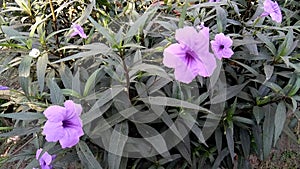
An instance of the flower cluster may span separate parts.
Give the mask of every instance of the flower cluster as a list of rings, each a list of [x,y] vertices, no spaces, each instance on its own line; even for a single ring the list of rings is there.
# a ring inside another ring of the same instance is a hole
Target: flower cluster
[[[233,54],[234,53],[230,47],[232,46],[233,41],[228,37],[227,37],[222,33],[216,35],[214,40],[211,41],[211,46],[213,51],[215,55],[218,59],[226,58],[230,58]]]
[[[73,37],[77,35],[78,35],[82,38],[86,39],[87,37],[87,36],[84,32],[83,28],[78,24],[74,24],[72,25],[73,33],[69,36]]]
[[[264,11],[261,16],[263,17],[266,16],[270,15],[272,19],[273,20],[278,23],[281,23],[282,21],[282,16],[280,8],[277,2],[273,2],[270,0],[265,0],[263,6],[264,4]]]
[[[43,152],[45,153],[41,155],[41,158],[40,155],[42,151],[41,147],[40,149],[37,150],[36,154],[36,158],[39,162],[41,169],[51,169],[53,168],[51,164],[52,162],[56,157],[56,155],[51,155],[47,152]]]
[[[48,120],[46,122],[43,129],[43,134],[46,135],[46,140],[49,142],[54,142],[59,141],[63,149],[64,148],[71,147],[75,145],[79,142],[79,138],[84,134],[82,127],[82,122],[79,116],[81,115],[82,109],[81,105],[77,104],[70,100],[68,100],[64,103],[64,107],[59,106],[55,105],[48,107],[44,112],[44,114]]]
[[[0,85],[0,90],[9,90],[9,87]]]
[[[178,43],[172,44],[165,49],[163,54],[164,56],[163,60],[163,64],[168,67],[175,69],[175,79],[184,83],[189,83],[198,75],[205,77],[208,77],[212,75],[216,67],[215,55],[219,59],[224,58],[229,58],[233,55],[233,51],[230,48],[232,44],[232,40],[228,37],[227,37],[222,33],[216,35],[215,40],[211,42],[213,53],[214,51],[215,56],[209,51],[209,28],[203,25],[199,26],[200,30],[198,31],[194,28],[189,26],[176,30],[175,34],[175,38]]]

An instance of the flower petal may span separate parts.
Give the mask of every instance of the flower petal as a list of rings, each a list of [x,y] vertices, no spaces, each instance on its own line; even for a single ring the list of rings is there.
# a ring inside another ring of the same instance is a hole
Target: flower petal
[[[50,165],[52,161],[52,156],[47,152],[45,152],[42,157],[46,164],[46,165]]]
[[[73,127],[78,127],[82,128],[82,122],[80,118],[81,117],[73,117],[73,118],[66,120],[63,122],[67,125],[64,125],[64,128]]]
[[[174,76],[175,74],[175,79],[179,81],[187,84],[191,82],[192,82],[192,80],[198,75],[194,73],[185,65],[183,64],[178,66],[175,69]]]
[[[186,26],[188,27],[180,28],[182,29],[177,29],[175,33],[175,39],[181,44],[183,44],[187,46],[192,49],[193,45],[194,46],[198,44],[195,42],[200,42],[202,37],[200,33],[199,35],[198,33],[194,27]]]
[[[49,121],[55,122],[59,122],[64,120],[64,117],[66,113],[66,109],[63,107],[55,105],[48,107],[44,112],[44,114]]]
[[[70,36],[70,37],[74,37],[74,36],[78,35],[78,32],[74,31]]]
[[[42,153],[42,149],[40,147],[36,152],[36,158],[38,161],[41,151]]]
[[[280,14],[273,12],[274,13],[270,13],[270,15],[272,19],[273,20],[278,23],[281,23],[282,21],[282,16],[280,12]]]
[[[231,47],[233,42],[230,37],[224,36],[223,39],[223,44],[225,48],[227,48]]]
[[[0,86],[0,90],[9,90],[9,87],[5,86]]]
[[[270,0],[265,0],[264,3],[264,11],[268,13],[272,13],[273,12],[273,8],[272,5],[273,7],[273,2]]]
[[[84,135],[83,131],[81,127],[69,127],[64,129],[65,134],[59,141],[63,149],[64,148],[68,148],[66,147],[70,148],[77,144],[79,142],[79,138],[83,135]]]
[[[222,58],[229,58],[235,53],[231,50],[233,49],[227,48],[226,48],[222,50]]]
[[[64,105],[66,109],[66,114],[65,112],[64,120],[70,119],[76,117],[78,117],[81,113],[82,109],[81,105],[77,104],[75,104],[72,100],[69,100],[65,101]]]
[[[64,129],[62,125],[64,123],[60,122],[52,122],[48,120],[45,124],[43,129],[42,134],[46,135],[46,140],[49,142],[55,142],[62,138],[63,137],[65,133],[64,134]]]
[[[78,35],[82,38],[87,38],[86,34],[84,32],[83,28],[78,24],[73,24],[72,27],[74,31],[76,34],[73,33],[71,36],[74,35],[74,36],[78,34],[80,34]]]
[[[174,68],[182,64],[180,58],[184,58],[186,54],[185,48],[184,50],[181,45],[177,43],[176,44],[172,44],[165,49],[163,53],[163,64],[168,67],[170,68]]]
[[[200,64],[199,62],[200,67],[199,65],[199,70],[198,74],[204,77],[208,77],[212,75],[216,67],[216,62],[215,58],[213,54],[209,52],[205,53],[200,56],[201,60]]]
[[[260,15],[263,17],[267,16],[271,13],[269,13],[265,11]]]
[[[79,32],[80,37],[86,39],[87,37],[87,35],[83,32]]]

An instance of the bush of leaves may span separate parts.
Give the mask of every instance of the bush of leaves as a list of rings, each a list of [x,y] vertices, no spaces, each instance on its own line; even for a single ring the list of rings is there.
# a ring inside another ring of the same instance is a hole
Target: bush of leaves
[[[49,166],[55,168],[108,168],[112,169],[131,168],[251,168],[249,157],[254,156],[261,160],[266,160],[283,131],[294,141],[299,141],[293,131],[300,116],[299,107],[300,70],[299,57],[299,38],[300,28],[299,3],[294,0],[286,1],[278,0],[283,20],[278,24],[271,15],[262,16],[264,9],[264,1],[230,0],[222,0],[218,2],[196,1],[94,1],[62,1],[58,0],[40,1],[15,0],[17,1],[3,1],[1,8],[0,61],[1,83],[11,88],[1,92],[1,112],[0,116],[1,158],[0,163],[3,168],[32,168]],[[209,40],[213,40],[218,33],[223,33],[233,40],[232,49],[234,53],[231,58],[216,59],[216,66],[212,75],[208,77],[197,76],[191,83],[184,83],[175,79],[174,70],[163,65],[164,50],[176,42],[175,36],[177,30],[189,26],[198,31],[209,27]],[[78,115],[64,115],[64,125],[70,127],[67,138],[74,141],[67,145],[61,140],[51,142],[47,134],[59,135],[61,127],[56,129],[50,121],[52,114],[68,113],[76,111]],[[75,29],[74,24],[82,25],[83,30]],[[85,31],[86,37],[81,35],[81,31]],[[84,135],[80,132],[81,125]]]

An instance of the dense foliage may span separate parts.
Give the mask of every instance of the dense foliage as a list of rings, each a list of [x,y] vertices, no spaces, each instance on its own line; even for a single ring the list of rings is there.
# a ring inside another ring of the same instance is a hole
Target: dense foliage
[[[294,134],[299,119],[300,57],[300,4],[294,0],[277,0],[279,7],[273,12],[264,8],[264,1],[234,0],[223,0],[219,2],[166,0],[162,1],[138,0],[127,1],[85,0],[68,1],[54,0],[43,1],[39,0],[4,0],[1,5],[0,26],[0,79],[3,85],[9,86],[10,90],[1,90],[0,139],[0,166],[7,168],[32,168],[49,166],[55,168],[108,168],[112,169],[133,168],[244,168],[252,168],[249,156],[254,156],[263,161],[267,158],[283,132],[296,142],[300,139]],[[165,65],[166,49],[180,41],[176,38],[178,31],[188,26],[200,32],[209,27],[209,35],[207,43],[210,48],[207,52],[216,54],[214,72],[206,76],[200,73],[190,82],[180,80],[172,67]],[[224,46],[235,53],[218,58],[212,42],[219,33],[233,40],[233,45]],[[278,10],[282,15],[282,22],[278,16]]]

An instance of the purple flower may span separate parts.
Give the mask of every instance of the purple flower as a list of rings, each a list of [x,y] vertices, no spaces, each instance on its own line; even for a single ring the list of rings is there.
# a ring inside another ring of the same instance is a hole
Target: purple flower
[[[209,0],[209,2],[220,2],[220,0]]]
[[[209,51],[209,31],[206,27],[197,32],[195,28],[191,27],[186,27],[176,30],[175,37],[178,43],[172,44],[165,49],[163,54],[164,56],[163,60],[163,64],[168,67],[175,69],[175,79],[185,83],[189,83],[198,75],[205,77],[211,76],[214,71],[216,67],[216,61],[214,56]]]
[[[212,49],[215,55],[218,59],[226,58],[230,58],[233,54],[234,53],[230,47],[232,46],[232,39],[231,41],[230,37],[226,37],[223,33],[220,33],[216,35],[214,40],[211,41],[211,43]]]
[[[41,167],[41,169],[52,169],[53,167],[52,168],[51,162],[55,159],[56,155],[52,155],[52,156],[47,152],[45,152],[40,158],[40,155],[42,151],[42,149],[41,148],[37,150],[36,155],[36,159],[38,160]]]
[[[264,11],[261,16],[265,16],[270,15],[272,19],[273,20],[278,23],[281,23],[282,20],[282,16],[281,11],[278,4],[276,3],[278,2],[273,2],[270,0],[265,0],[264,5]]]
[[[0,90],[9,90],[9,87],[0,85]]]
[[[74,32],[71,34],[71,37],[73,37],[77,35],[77,34],[82,38],[87,38],[87,36],[84,32],[83,28],[78,24],[73,24],[72,27]]]
[[[49,142],[54,142],[59,141],[63,149],[64,148],[68,147],[70,148],[78,143],[81,136],[84,135],[82,127],[82,122],[79,116],[81,115],[82,109],[81,105],[77,104],[70,100],[68,100],[64,103],[64,107],[59,106],[55,105],[48,107],[44,112],[44,114],[48,120],[46,122],[43,129],[43,134],[46,135],[46,140]]]

